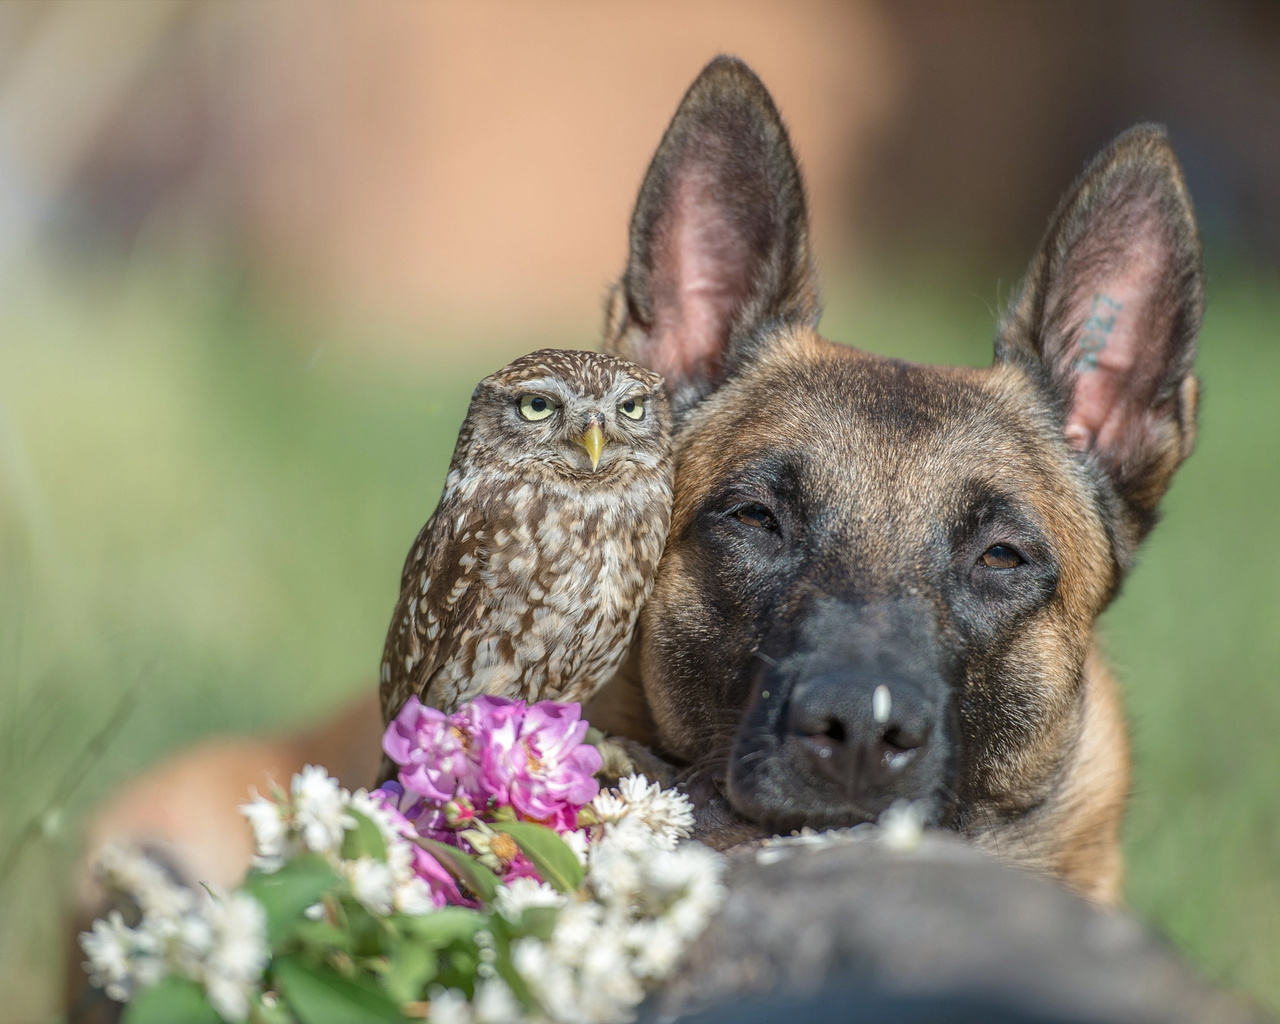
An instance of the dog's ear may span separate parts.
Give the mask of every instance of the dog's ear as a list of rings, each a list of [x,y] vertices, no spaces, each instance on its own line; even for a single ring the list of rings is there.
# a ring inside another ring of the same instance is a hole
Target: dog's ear
[[[745,64],[730,57],[718,57],[704,69],[685,95],[649,167],[631,220],[629,264],[611,299],[604,348],[662,373],[678,412],[715,388],[738,364],[756,354],[768,326],[815,325],[820,312],[809,245],[803,184],[782,121],[766,88]]]
[[[1117,553],[1123,566],[1155,520],[1157,504],[1194,442],[1198,384],[1191,372],[1203,309],[1202,253],[1193,211],[1179,165],[1162,127],[1142,124],[1122,134],[1090,164],[1062,200],[1013,306],[1005,313],[997,330],[996,359],[1019,361],[1047,385],[1059,403],[1066,440],[1111,481],[1119,501]]]

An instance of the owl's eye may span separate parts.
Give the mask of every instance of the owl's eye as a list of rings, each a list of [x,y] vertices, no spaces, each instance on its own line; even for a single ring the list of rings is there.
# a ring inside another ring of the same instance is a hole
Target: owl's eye
[[[558,406],[552,401],[540,395],[527,394],[520,397],[518,403],[519,414],[526,420],[531,421],[544,420],[553,414]]]
[[[645,403],[643,397],[633,397],[625,400],[619,404],[618,408],[622,415],[633,420],[639,420],[643,418],[645,413]]]

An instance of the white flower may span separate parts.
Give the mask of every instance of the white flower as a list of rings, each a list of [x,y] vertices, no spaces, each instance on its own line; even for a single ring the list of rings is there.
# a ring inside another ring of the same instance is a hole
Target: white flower
[[[540,907],[558,908],[564,906],[566,898],[549,885],[531,878],[519,877],[498,888],[494,901],[494,906],[505,919],[512,922],[518,921],[525,910]]]
[[[699,843],[686,843],[671,851],[664,851],[646,860],[646,880],[661,900],[669,901],[663,917],[684,940],[690,941],[702,933],[713,914],[725,899],[725,888],[722,881],[725,859]]]
[[[598,904],[580,903],[571,905],[562,912],[550,942],[545,944],[533,939],[520,939],[512,948],[513,964],[532,989],[552,1020],[565,1024],[594,1024],[629,1021],[634,1017],[634,1007],[643,999],[644,991],[629,967],[617,919],[604,917]]]
[[[604,908],[597,902],[578,902],[567,905],[558,915],[552,938],[556,951],[560,957],[571,963],[577,963],[597,939],[604,920]]]
[[[561,833],[561,838],[569,847],[577,859],[580,865],[587,866],[590,841],[588,830],[582,829],[568,832]]]
[[[397,911],[407,915],[418,916],[432,912],[437,909],[430,887],[424,880],[415,876],[397,885],[394,891],[394,904]]]
[[[465,994],[461,990],[436,988],[432,991],[430,1001],[430,1021],[434,1024],[471,1024],[473,1018],[470,1004]]]
[[[194,895],[191,890],[176,883],[165,869],[137,849],[124,849],[111,844],[102,849],[98,863],[98,873],[106,885],[116,891],[129,896],[136,902],[143,917],[150,920],[155,929],[176,931],[178,920],[194,906]]]
[[[107,989],[112,998],[119,1000],[123,998],[112,991],[113,987],[119,988],[131,980],[130,953],[131,949],[130,938],[133,932],[125,925],[121,912],[112,910],[105,919],[95,920],[91,930],[80,934],[79,943],[89,959],[85,965],[96,984]]]
[[[242,892],[235,892],[219,899],[208,899],[204,909],[213,937],[213,945],[204,961],[203,982],[214,1009],[227,1021],[240,1021],[247,1018],[252,995],[257,991],[269,959],[269,951],[266,940],[266,916],[264,908],[253,898]]]
[[[725,864],[724,859],[709,848],[699,843],[686,843],[669,851],[662,851],[645,859],[646,879],[651,886],[663,893],[683,893],[708,894],[718,891]]]
[[[283,865],[286,852],[288,829],[282,809],[276,802],[264,798],[254,792],[252,802],[240,805],[239,810],[248,821],[253,832],[256,849],[254,867],[267,872],[273,872]]]
[[[329,776],[323,767],[308,765],[292,779],[292,793],[296,823],[308,848],[314,853],[328,853],[341,847],[346,829],[354,826],[354,819],[345,811],[350,796],[339,785],[337,780]]]
[[[599,821],[603,823],[618,822],[628,813],[628,805],[615,790],[608,790],[602,789],[592,800],[590,805]]]
[[[672,924],[662,919],[638,921],[628,927],[625,943],[632,956],[631,968],[641,978],[661,979],[669,974],[675,967],[685,947],[682,937]]]
[[[687,797],[673,789],[664,790],[657,782],[650,784],[644,775],[632,775],[619,780],[618,793],[628,806],[628,815],[638,817],[654,832],[658,844],[668,849],[674,848],[678,840],[690,836],[694,825],[693,806]]]
[[[476,986],[473,1010],[475,1024],[512,1024],[524,1018],[523,1010],[506,983],[499,976],[480,981]],[[439,1019],[433,1014],[433,1022]]]
[[[266,941],[266,912],[260,903],[246,893],[237,891],[215,900],[211,898],[207,906],[206,915],[213,932],[215,945],[208,959],[209,966],[216,970],[247,978],[255,978],[261,975],[268,961],[269,953]]]
[[[927,807],[924,801],[909,802],[905,800],[895,800],[880,816],[877,823],[879,827],[877,837],[882,844],[897,852],[905,852],[915,849],[923,839],[923,827],[927,814]]]
[[[126,1002],[138,989],[157,982],[167,973],[164,961],[158,956],[160,949],[155,937],[144,931],[128,928],[119,911],[111,911],[105,919],[95,920],[91,931],[80,933],[79,942],[89,959],[84,965],[93,983],[103,988],[112,1000]]]
[[[176,971],[188,977],[199,977],[203,962],[216,942],[214,932],[207,918],[199,913],[191,913],[184,917],[177,932],[176,948],[174,952]]]
[[[629,968],[627,952],[624,945],[624,935],[616,925],[616,923],[601,931],[582,957],[581,970],[584,999],[594,996],[611,1004],[634,1005],[643,998],[643,990]],[[594,1013],[587,1009],[591,1016],[606,1019],[616,1013],[603,1004],[597,1004],[598,1008]]]
[[[605,824],[603,828],[603,835],[597,845],[598,848],[623,849],[636,854],[640,854],[665,848],[657,836],[640,817],[629,815],[625,815],[616,822]]]
[[[378,829],[390,854],[393,847],[406,847],[405,840],[396,827],[385,807],[378,802],[364,789],[359,789],[350,794],[350,807],[372,821]]]
[[[391,914],[394,899],[395,881],[390,865],[367,856],[363,856],[355,860],[343,862],[342,868],[356,900],[372,913],[383,916]]]
[[[205,978],[204,986],[210,1003],[224,1021],[237,1022],[246,1020],[250,1009],[251,993],[239,979],[218,975],[210,975]]]
[[[611,826],[592,850],[587,879],[590,889],[602,904],[626,910],[636,901],[644,881],[640,859],[643,854],[658,851],[632,845],[625,832],[622,836],[612,830],[619,826]]]
[[[634,843],[664,849],[673,849],[678,840],[691,835],[694,823],[692,804],[687,797],[673,789],[663,790],[659,783],[649,783],[645,775],[631,775],[620,780],[616,789],[602,791],[592,800],[591,807],[596,817],[605,827],[606,832],[626,826],[631,827],[631,837]],[[643,825],[646,834],[642,836],[636,825]]]
[[[144,930],[140,930],[134,933],[137,937],[136,950],[132,965],[135,983],[138,988],[147,988],[156,984],[170,973],[170,968],[164,956],[164,946]]]

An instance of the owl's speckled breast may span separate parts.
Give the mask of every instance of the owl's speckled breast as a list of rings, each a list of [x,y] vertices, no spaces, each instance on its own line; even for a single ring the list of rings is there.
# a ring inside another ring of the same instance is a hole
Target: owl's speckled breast
[[[449,704],[481,693],[569,701],[584,700],[609,678],[624,657],[638,614],[652,587],[654,572],[665,543],[671,497],[666,481],[646,475],[620,486],[561,495],[553,483],[525,483],[505,491],[487,512],[492,531],[476,584],[483,587],[485,611],[478,620],[470,657],[458,657],[438,678]]]
[[[401,634],[408,642],[404,671],[413,676],[430,648],[438,645],[452,652],[441,664],[434,665],[427,698],[434,706],[449,707],[482,694],[537,700],[584,701],[615,672],[625,655],[640,611],[649,594],[670,523],[671,483],[667,470],[645,465],[594,488],[540,475],[516,483],[474,466],[456,475],[437,517],[460,509],[452,526],[460,554],[451,579],[432,579],[418,548],[415,599],[406,607]],[[453,610],[474,603],[474,614],[464,615],[454,636],[442,634],[457,618]]]

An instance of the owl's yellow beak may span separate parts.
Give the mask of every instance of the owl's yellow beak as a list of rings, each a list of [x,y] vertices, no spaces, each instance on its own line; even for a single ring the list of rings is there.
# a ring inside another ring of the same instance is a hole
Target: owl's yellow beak
[[[597,469],[601,453],[605,445],[605,438],[604,433],[599,423],[593,421],[587,429],[579,438],[575,439],[586,451],[590,458],[593,472]]]

